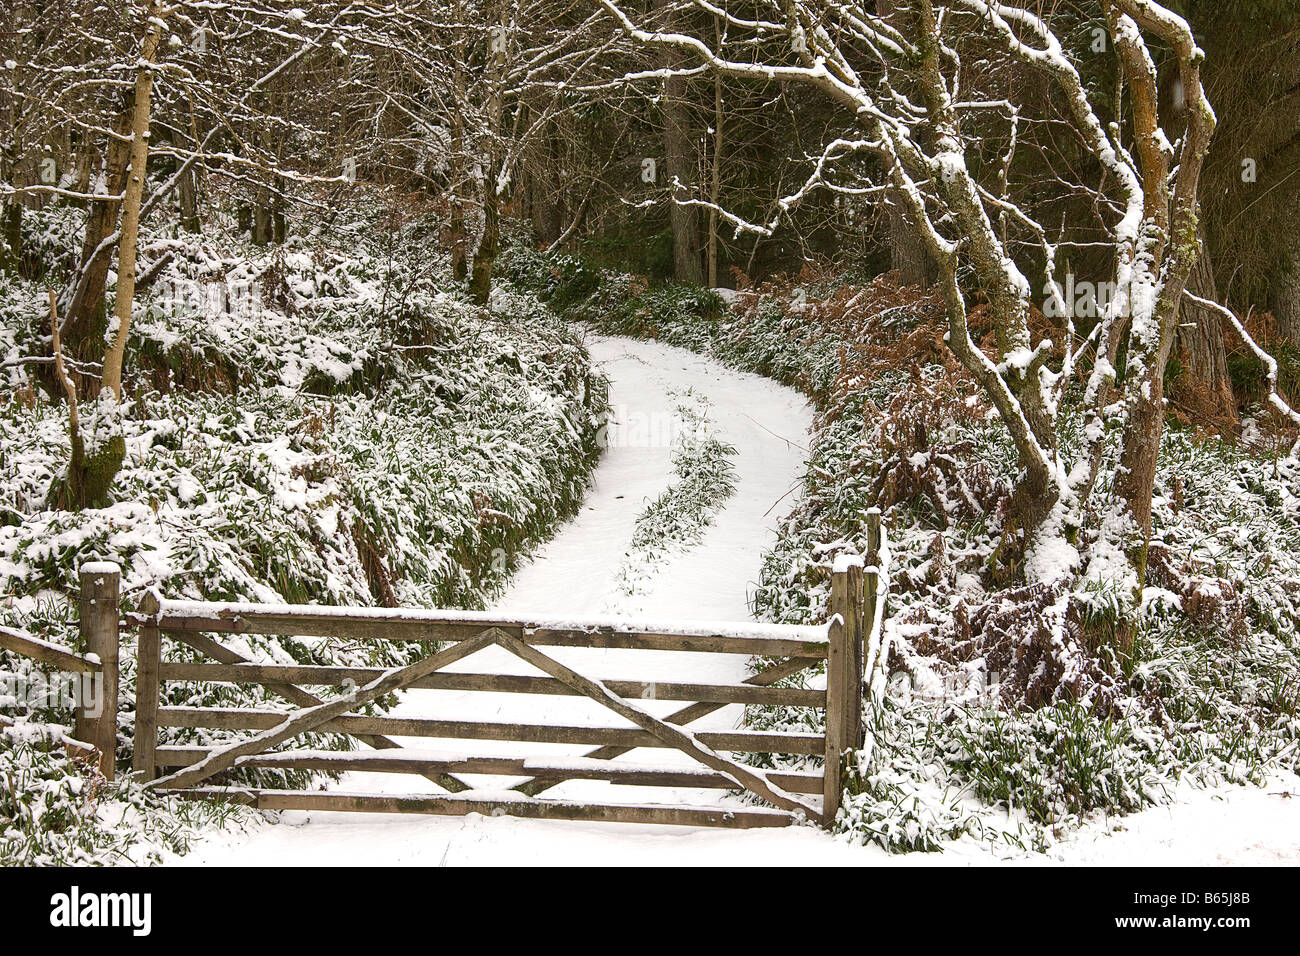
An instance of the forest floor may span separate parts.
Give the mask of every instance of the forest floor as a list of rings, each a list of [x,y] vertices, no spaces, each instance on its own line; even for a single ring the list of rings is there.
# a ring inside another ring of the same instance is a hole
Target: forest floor
[[[732,370],[691,352],[656,342],[591,336],[591,353],[610,378],[614,419],[605,453],[582,511],[517,574],[497,608],[517,612],[736,621],[749,619],[749,597],[777,522],[793,503],[814,413],[800,394],[763,377]],[[305,812],[282,812],[277,823],[215,833],[172,861],[183,865],[784,865],[1064,863],[1149,864],[1300,863],[1300,832],[1294,822],[1300,779],[1278,777],[1266,787],[1189,791],[1171,805],[1090,824],[1044,855],[964,838],[935,854],[888,855],[876,847],[855,846],[812,827],[740,831],[500,819]],[[697,545],[643,562],[632,544],[638,518],[674,481],[674,410],[685,400],[705,409],[715,435],[734,448],[734,493],[724,501]],[[414,691],[405,693],[394,715],[610,725],[611,714],[584,698]],[[745,659],[730,655],[557,648],[556,656],[586,673],[615,678],[735,681],[747,676]],[[419,777],[350,773],[331,787],[354,792],[433,792]],[[457,670],[534,674],[528,666],[494,647],[455,665]],[[474,752],[488,754],[581,754],[580,748],[483,742]],[[600,799],[610,785],[577,781],[553,789],[547,796]],[[734,727],[741,717],[739,705],[722,709],[695,727]],[[716,790],[678,795],[694,805],[736,800]],[[464,751],[464,742],[422,739],[403,742],[424,749]],[[663,801],[665,792],[619,787],[618,799]],[[469,783],[500,790],[515,780],[470,776]],[[690,764],[683,756],[659,750],[652,762]],[[659,713],[681,706],[650,701]]]

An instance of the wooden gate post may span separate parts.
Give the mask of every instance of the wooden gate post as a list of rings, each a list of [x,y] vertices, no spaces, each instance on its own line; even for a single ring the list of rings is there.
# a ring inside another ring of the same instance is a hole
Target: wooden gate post
[[[881,510],[875,506],[867,510],[867,553],[865,557],[866,563],[870,565],[878,565],[880,560],[880,553],[882,545],[882,517]]]
[[[823,824],[828,827],[832,825],[841,803],[842,789],[841,763],[845,752],[860,746],[862,733],[861,716],[863,649],[862,611],[863,567],[861,557],[839,555],[832,570],[826,680],[825,741],[823,800]]]
[[[871,638],[877,610],[880,577],[879,570],[883,540],[880,508],[871,508],[867,514],[867,550],[866,560],[867,566],[864,571],[862,610],[862,630],[864,645],[863,657],[865,662],[867,651],[865,645]],[[864,674],[863,695],[869,689],[864,685],[872,680],[873,674]]]
[[[117,728],[119,671],[119,610],[120,568],[112,562],[90,562],[79,567],[80,589],[80,634],[89,654],[97,655],[101,669],[88,696],[82,687],[82,700],[76,714],[76,736],[99,750],[99,770],[108,781],[114,779]]]
[[[160,694],[161,642],[156,619],[161,606],[158,596],[151,590],[139,601],[138,610],[146,619],[138,631],[135,719],[133,742],[133,770],[142,782],[148,782],[156,777],[156,753],[158,738],[157,722]]]

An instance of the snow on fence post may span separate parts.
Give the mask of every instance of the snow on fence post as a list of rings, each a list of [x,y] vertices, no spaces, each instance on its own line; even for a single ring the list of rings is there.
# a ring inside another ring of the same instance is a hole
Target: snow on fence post
[[[823,823],[828,827],[833,824],[841,802],[842,786],[842,759],[845,752],[859,746],[862,734],[861,713],[863,666],[863,563],[860,557],[840,554],[833,565],[829,609],[828,644],[826,677],[825,754],[823,793]]]
[[[141,600],[138,609],[145,619],[139,628],[137,648],[137,667],[133,763],[133,770],[142,782],[148,782],[156,776],[157,725],[160,691],[161,645],[157,619],[162,604],[156,593],[149,591]]]
[[[119,612],[120,568],[112,562],[90,562],[79,567],[80,590],[79,615],[80,634],[89,655],[97,657],[102,670],[90,679],[92,686],[88,694],[84,683],[76,717],[76,737],[99,750],[99,767],[105,779],[112,780],[115,774],[119,676]]]

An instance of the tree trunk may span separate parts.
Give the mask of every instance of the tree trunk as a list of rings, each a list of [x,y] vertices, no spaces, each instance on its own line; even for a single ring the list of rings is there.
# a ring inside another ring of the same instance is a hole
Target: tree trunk
[[[902,205],[891,190],[887,195],[886,205],[888,209],[891,270],[896,272],[904,285],[920,287],[926,291],[935,279],[935,272],[928,253],[918,234],[916,227],[909,222]]]
[[[1272,310],[1278,324],[1278,331],[1280,339],[1294,348],[1300,348],[1300,236],[1293,232],[1291,239],[1294,249],[1284,266],[1274,288]]]
[[[548,246],[555,242],[562,230],[560,210],[557,190],[560,184],[549,182],[535,167],[529,178],[530,213],[535,237],[539,243]]]
[[[563,228],[561,220],[560,199],[563,186],[559,173],[561,160],[558,154],[554,124],[558,120],[551,120],[530,154],[526,172],[526,194],[528,205],[528,216],[532,224],[534,237],[541,245],[548,246],[558,238]],[[527,129],[530,118],[533,123],[539,122],[534,116],[526,116],[523,126]]]
[[[91,138],[88,134],[82,133],[81,142],[76,154],[75,183],[74,190],[83,194],[89,191],[92,172],[95,158]],[[78,201],[77,205],[84,205],[83,201]]]
[[[448,194],[450,201],[449,241],[451,248],[451,268],[453,279],[463,281],[469,274],[468,231],[466,223],[466,210],[469,204],[466,193],[470,187],[468,180],[467,139],[464,111],[467,106],[467,82],[465,74],[466,54],[464,40],[458,36],[455,42],[455,68],[453,76],[453,104],[450,137],[451,145],[449,166],[450,186]]]
[[[500,144],[504,135],[505,71],[507,55],[505,10],[496,10],[499,26],[494,28],[493,38],[489,43],[489,61],[487,75],[488,136],[490,144],[480,185],[481,195],[482,232],[474,251],[469,287],[471,298],[477,305],[486,306],[490,299],[492,273],[499,246],[499,218],[503,187],[504,159]]]
[[[927,291],[938,278],[938,274],[917,228],[910,220],[903,197],[892,187],[885,195],[888,223],[891,271],[897,273],[902,284],[909,286],[918,286]],[[908,8],[900,6],[896,0],[884,0],[879,4],[881,17],[906,37],[917,30],[916,15]],[[924,137],[925,129],[917,130],[918,136]]]
[[[1185,288],[1202,254],[1199,189],[1201,172],[1217,120],[1201,85],[1200,64],[1203,57],[1183,22],[1174,18],[1151,25],[1163,41],[1175,50],[1184,99],[1185,126],[1176,176],[1171,177],[1171,157],[1162,146],[1168,139],[1161,130],[1156,76],[1145,45],[1123,28],[1115,6],[1106,5],[1108,24],[1122,68],[1131,88],[1134,153],[1144,192],[1144,221],[1138,234],[1158,241],[1135,243],[1133,283],[1148,294],[1137,296],[1127,289],[1132,304],[1125,390],[1128,412],[1115,488],[1138,540],[1131,542],[1130,558],[1136,578],[1135,601],[1140,601],[1146,578],[1148,548],[1151,536],[1154,487],[1165,416],[1164,373],[1175,339]]]
[[[1227,353],[1221,319],[1213,312],[1183,302],[1174,351],[1183,359],[1184,371],[1174,384],[1173,397],[1179,406],[1200,422],[1224,429],[1237,424],[1236,406],[1227,366]],[[1198,297],[1218,301],[1216,284],[1205,245],[1188,279],[1187,288]]]
[[[195,166],[193,164],[182,174],[178,187],[179,217],[182,228],[191,233],[198,233],[201,227],[197,206],[197,186]]]
[[[79,363],[97,363],[103,359],[103,345],[107,324],[107,308],[105,298],[108,272],[113,260],[113,246],[104,244],[117,228],[121,204],[118,200],[91,200],[84,236],[79,278],[62,322],[64,355]],[[107,142],[101,168],[106,194],[119,196],[125,189],[131,144],[116,137],[110,137]],[[70,367],[68,373],[84,396],[93,396],[98,390],[98,382]],[[43,376],[43,384],[55,400],[61,400],[64,391],[52,376]],[[120,116],[113,129],[124,136],[130,127],[130,111]]]
[[[283,196],[278,194],[272,204],[271,216],[272,226],[272,242],[277,245],[281,245],[285,243],[288,237],[288,217],[285,211]]]
[[[273,239],[273,228],[271,204],[271,193],[268,187],[263,183],[258,186],[255,193],[252,207],[250,239],[256,245],[263,246],[271,243]],[[266,136],[259,133],[256,137],[256,142],[260,152],[266,147]]]
[[[689,128],[686,97],[687,81],[681,75],[665,78],[662,109],[664,128],[665,163],[670,195],[673,199],[688,198],[695,179],[697,160],[695,146]],[[696,208],[673,202],[669,208],[673,247],[674,278],[699,284],[703,279],[700,261],[700,228]]]
[[[473,257],[469,289],[472,300],[479,305],[487,305],[490,296],[492,272],[499,245],[499,224],[498,197],[496,191],[497,171],[493,170],[484,184],[483,205],[483,233]]]
[[[709,212],[708,221],[707,283],[710,288],[718,288],[718,231],[719,221],[718,212],[721,196],[721,172],[724,144],[724,110],[721,74],[714,74],[714,103],[712,164],[711,169],[710,200],[712,207]],[[720,46],[721,38],[721,28],[718,24],[715,28],[715,40]]]
[[[150,0],[147,9],[148,21],[136,77],[130,155],[130,168],[122,208],[122,221],[118,260],[119,266],[115,302],[116,329],[109,349],[105,356],[102,384],[120,403],[123,358],[130,329],[135,293],[140,218],[147,172],[153,77],[152,68],[161,38],[163,10],[158,0]]]
[[[264,187],[259,187],[253,209],[251,239],[255,245],[263,246],[271,243],[273,239],[273,228],[268,193]]]

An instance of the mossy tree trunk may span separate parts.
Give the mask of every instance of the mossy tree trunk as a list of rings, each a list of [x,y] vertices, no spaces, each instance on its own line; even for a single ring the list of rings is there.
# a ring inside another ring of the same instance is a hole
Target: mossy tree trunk
[[[72,415],[70,433],[71,452],[66,478],[57,494],[61,506],[75,509],[107,505],[112,485],[125,457],[125,440],[121,423],[122,371],[135,297],[139,233],[147,171],[153,78],[152,69],[161,41],[167,12],[158,0],[148,0],[140,11],[145,28],[136,75],[130,119],[131,135],[122,190],[120,237],[118,244],[118,274],[114,311],[117,322],[110,345],[103,355],[103,373],[97,388],[91,385],[91,415]],[[108,236],[118,211],[114,208],[111,216],[101,215],[97,228]],[[66,374],[62,375],[72,406],[76,408],[76,384]],[[108,254],[95,255],[106,244],[102,238],[90,253],[96,265],[101,257],[106,271]],[[78,329],[83,344],[90,344],[85,334],[92,323],[85,322]],[[51,308],[51,330],[59,320]],[[110,141],[109,154],[113,161],[113,145]]]
[[[1129,550],[1139,594],[1145,585],[1147,548],[1151,536],[1154,487],[1165,418],[1164,378],[1188,281],[1201,253],[1200,175],[1217,122],[1201,85],[1200,66],[1202,55],[1181,21],[1155,19],[1150,26],[1175,53],[1187,111],[1187,123],[1178,160],[1178,170],[1171,189],[1172,155],[1162,146],[1166,139],[1161,132],[1156,75],[1146,48],[1123,30],[1120,19],[1134,9],[1132,0],[1113,0],[1105,6],[1118,58],[1132,93],[1134,154],[1144,190],[1143,224],[1140,230],[1130,300],[1132,304],[1124,402],[1127,418],[1115,487],[1134,539]]]
[[[1227,365],[1227,353],[1222,321],[1215,312],[1184,302],[1177,330],[1175,352],[1182,360],[1184,367],[1174,388],[1175,400],[1200,422],[1222,428],[1229,428],[1237,423],[1236,406]],[[1203,251],[1188,280],[1187,287],[1195,296],[1219,302],[1214,276],[1207,252]]]
[[[55,508],[66,510],[103,507],[109,504],[112,485],[125,457],[125,440],[120,431],[88,454],[82,436],[75,433],[71,436],[71,457],[64,481],[56,486],[52,503]]]
[[[484,185],[482,205],[483,223],[483,232],[473,258],[469,287],[471,297],[476,304],[486,305],[490,299],[492,274],[496,257],[499,250],[499,221],[498,198],[496,191],[496,174],[494,170]]]

